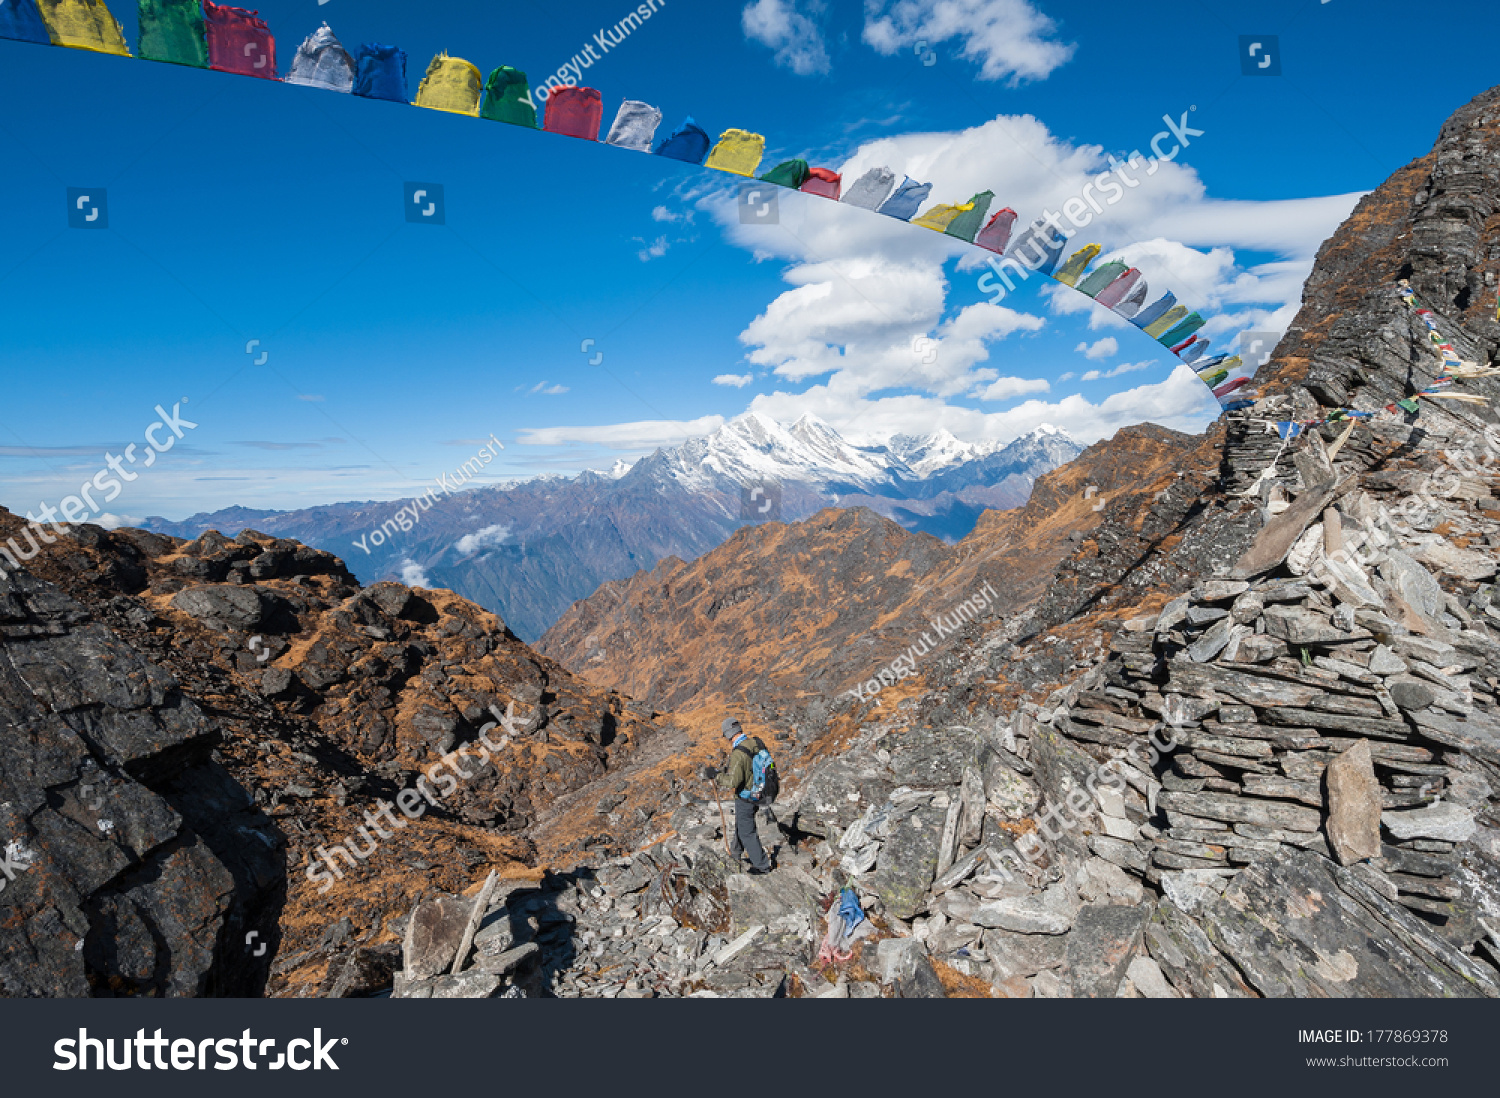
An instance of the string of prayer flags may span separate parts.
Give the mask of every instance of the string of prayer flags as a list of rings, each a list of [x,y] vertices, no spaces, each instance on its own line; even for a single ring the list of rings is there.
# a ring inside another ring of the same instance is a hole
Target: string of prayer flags
[[[1422,321],[1428,332],[1430,342],[1441,363],[1442,373],[1418,392],[1385,405],[1380,411],[1389,414],[1404,413],[1411,416],[1421,415],[1421,399],[1439,399],[1479,405],[1489,404],[1488,399],[1474,394],[1445,391],[1459,378],[1500,376],[1500,369],[1480,367],[1473,363],[1464,362],[1450,342],[1444,339],[1436,322],[1436,314],[1420,305],[1409,282],[1403,278],[1396,285],[1397,295]],[[1357,420],[1373,418],[1377,413],[1341,408],[1330,410],[1320,419],[1300,422],[1284,421],[1275,424],[1275,428],[1282,438],[1294,438],[1304,430],[1348,418]]]
[[[1208,357],[1209,341],[1198,334],[1207,322],[1167,291],[1148,307],[1148,288],[1141,271],[1113,258],[1090,270],[1104,248],[1088,244],[1063,262],[1067,241],[1051,215],[1017,230],[1018,214],[1008,207],[989,214],[996,195],[988,189],[959,204],[936,203],[924,211],[933,187],[883,166],[867,168],[845,192],[842,174],[793,157],[759,176],[767,183],[842,202],[933,230],[991,252],[988,264],[1003,276],[1006,265],[1057,279],[1138,326],[1201,375],[1226,408],[1244,406],[1251,373],[1238,358]],[[598,142],[603,118],[601,92],[549,77],[542,119],[525,73],[505,64],[493,69],[486,80],[474,64],[443,52],[431,61],[411,102],[422,107]],[[276,39],[256,12],[207,0],[139,0],[139,54],[144,59],[277,80]],[[648,103],[624,98],[603,143],[750,178],[761,169],[767,138],[745,129],[724,129],[716,143],[690,116],[677,131],[658,139],[663,113]],[[410,98],[405,53],[392,45],[363,45],[353,57],[325,22],[300,42],[284,81],[372,99],[406,103]],[[0,0],[0,37],[130,56],[123,31],[103,0]],[[1438,332],[1431,312],[1418,307],[1404,282],[1404,292],[1427,326],[1446,373],[1419,395],[1468,402],[1480,398],[1443,391],[1457,378],[1500,374],[1462,361]]]

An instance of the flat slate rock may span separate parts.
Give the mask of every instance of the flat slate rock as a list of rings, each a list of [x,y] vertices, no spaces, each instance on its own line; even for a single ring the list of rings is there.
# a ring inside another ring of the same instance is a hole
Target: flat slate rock
[[[1148,906],[1089,905],[1081,908],[1067,939],[1067,964],[1073,997],[1113,998],[1140,948],[1144,926],[1151,914]]]
[[[440,896],[430,900],[419,903],[409,918],[403,949],[404,973],[410,981],[425,981],[447,973],[453,963],[474,907],[474,900],[452,896]]]
[[[817,914],[816,906],[820,893],[819,886],[805,870],[795,866],[783,866],[766,875],[732,874],[725,878],[731,916],[731,933],[737,937],[755,925],[770,926],[786,916],[802,914],[815,922]]]
[[[1200,926],[1169,899],[1162,899],[1144,927],[1144,942],[1149,953],[1176,988],[1195,998],[1255,998],[1257,993],[1247,985],[1236,968],[1216,949]]]
[[[1456,843],[1462,842],[1471,837],[1477,828],[1473,813],[1457,804],[1444,801],[1422,808],[1404,811],[1389,811],[1382,814],[1381,823],[1398,839],[1432,839]]]
[[[1200,818],[1302,832],[1315,832],[1321,827],[1322,815],[1317,810],[1295,804],[1216,793],[1175,793],[1163,791],[1157,798],[1160,806]]]
[[[1318,688],[1267,675],[1232,669],[1214,664],[1200,664],[1179,658],[1168,664],[1171,689],[1190,694],[1213,691],[1247,705],[1262,708],[1282,706],[1304,707],[1325,692]]]
[[[998,928],[1026,934],[1058,935],[1067,933],[1077,912],[1068,899],[1066,891],[1061,885],[1055,885],[1039,895],[1019,898],[1004,898],[980,904],[971,918],[975,925],[988,928]]]
[[[1411,712],[1412,719],[1428,738],[1449,747],[1455,748],[1493,765],[1500,766],[1500,723],[1478,714],[1471,714],[1467,720],[1462,720],[1428,709]]]
[[[1336,756],[1326,766],[1326,776],[1329,816],[1326,827],[1328,839],[1341,864],[1348,865],[1380,855],[1381,788],[1374,772],[1368,740],[1361,740],[1352,747]]]
[[[1264,614],[1267,634],[1293,645],[1316,645],[1339,644],[1371,638],[1371,634],[1362,628],[1351,631],[1340,629],[1324,616],[1300,607],[1273,606],[1266,609]]]
[[[1235,877],[1220,899],[1206,906],[1198,920],[1214,945],[1238,966],[1254,989],[1268,997],[1327,998],[1491,997],[1500,991],[1492,975],[1440,938],[1425,922],[1379,895],[1350,872],[1306,851],[1286,850],[1272,858],[1248,867]]]
[[[1067,936],[1019,933],[998,928],[983,931],[984,948],[997,972],[1004,978],[1018,977],[1028,978],[1041,972],[1061,968],[1067,960]]]
[[[1272,570],[1285,561],[1293,546],[1308,527],[1332,501],[1354,484],[1352,478],[1339,482],[1329,482],[1307,488],[1281,513],[1273,517],[1262,529],[1229,574],[1230,579],[1247,580]]]

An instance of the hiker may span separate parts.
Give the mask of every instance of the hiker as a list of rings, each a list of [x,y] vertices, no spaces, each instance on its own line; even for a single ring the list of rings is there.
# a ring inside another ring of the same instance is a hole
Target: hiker
[[[762,741],[745,733],[737,719],[725,718],[722,727],[723,735],[731,740],[729,764],[721,771],[711,766],[705,766],[704,775],[711,782],[717,780],[734,794],[735,835],[729,853],[737,860],[742,852],[748,855],[751,875],[770,873],[771,865],[758,836],[756,824],[757,813],[763,808],[768,811],[776,796],[778,781],[770,754]]]

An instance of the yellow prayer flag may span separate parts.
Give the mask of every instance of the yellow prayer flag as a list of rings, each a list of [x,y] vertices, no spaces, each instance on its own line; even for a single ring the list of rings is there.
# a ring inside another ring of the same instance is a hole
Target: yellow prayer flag
[[[125,56],[131,56],[120,24],[101,0],[37,0],[37,5],[54,45]]]
[[[443,53],[435,57],[430,64],[418,89],[415,105],[432,109],[478,117],[483,82],[480,70],[469,62]]]
[[[912,224],[919,225],[943,233],[956,217],[975,208],[973,202],[962,205],[953,205],[939,204],[918,218],[913,219]]]
[[[757,169],[764,153],[765,138],[760,135],[737,129],[729,129],[722,133],[718,142],[708,155],[705,163],[706,167],[744,176],[752,176]]]
[[[1178,304],[1157,320],[1145,328],[1148,335],[1159,337],[1167,332],[1186,316],[1188,311],[1184,306]]]
[[[1070,286],[1076,285],[1077,281],[1090,262],[1102,252],[1102,246],[1098,244],[1089,244],[1073,254],[1057,273],[1053,276],[1055,280]]]

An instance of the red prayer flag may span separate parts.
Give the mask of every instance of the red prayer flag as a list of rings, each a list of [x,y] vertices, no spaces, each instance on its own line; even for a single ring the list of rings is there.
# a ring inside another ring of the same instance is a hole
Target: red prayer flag
[[[267,24],[254,11],[217,4],[210,0],[203,0],[203,12],[209,56],[209,68],[218,71],[274,80],[278,79],[274,39]]]
[[[841,175],[830,170],[822,168],[811,168],[808,177],[799,189],[803,192],[817,195],[839,201],[841,194]]]
[[[546,131],[596,142],[602,121],[602,97],[598,90],[586,87],[560,86],[550,93],[546,103],[544,127]]]

